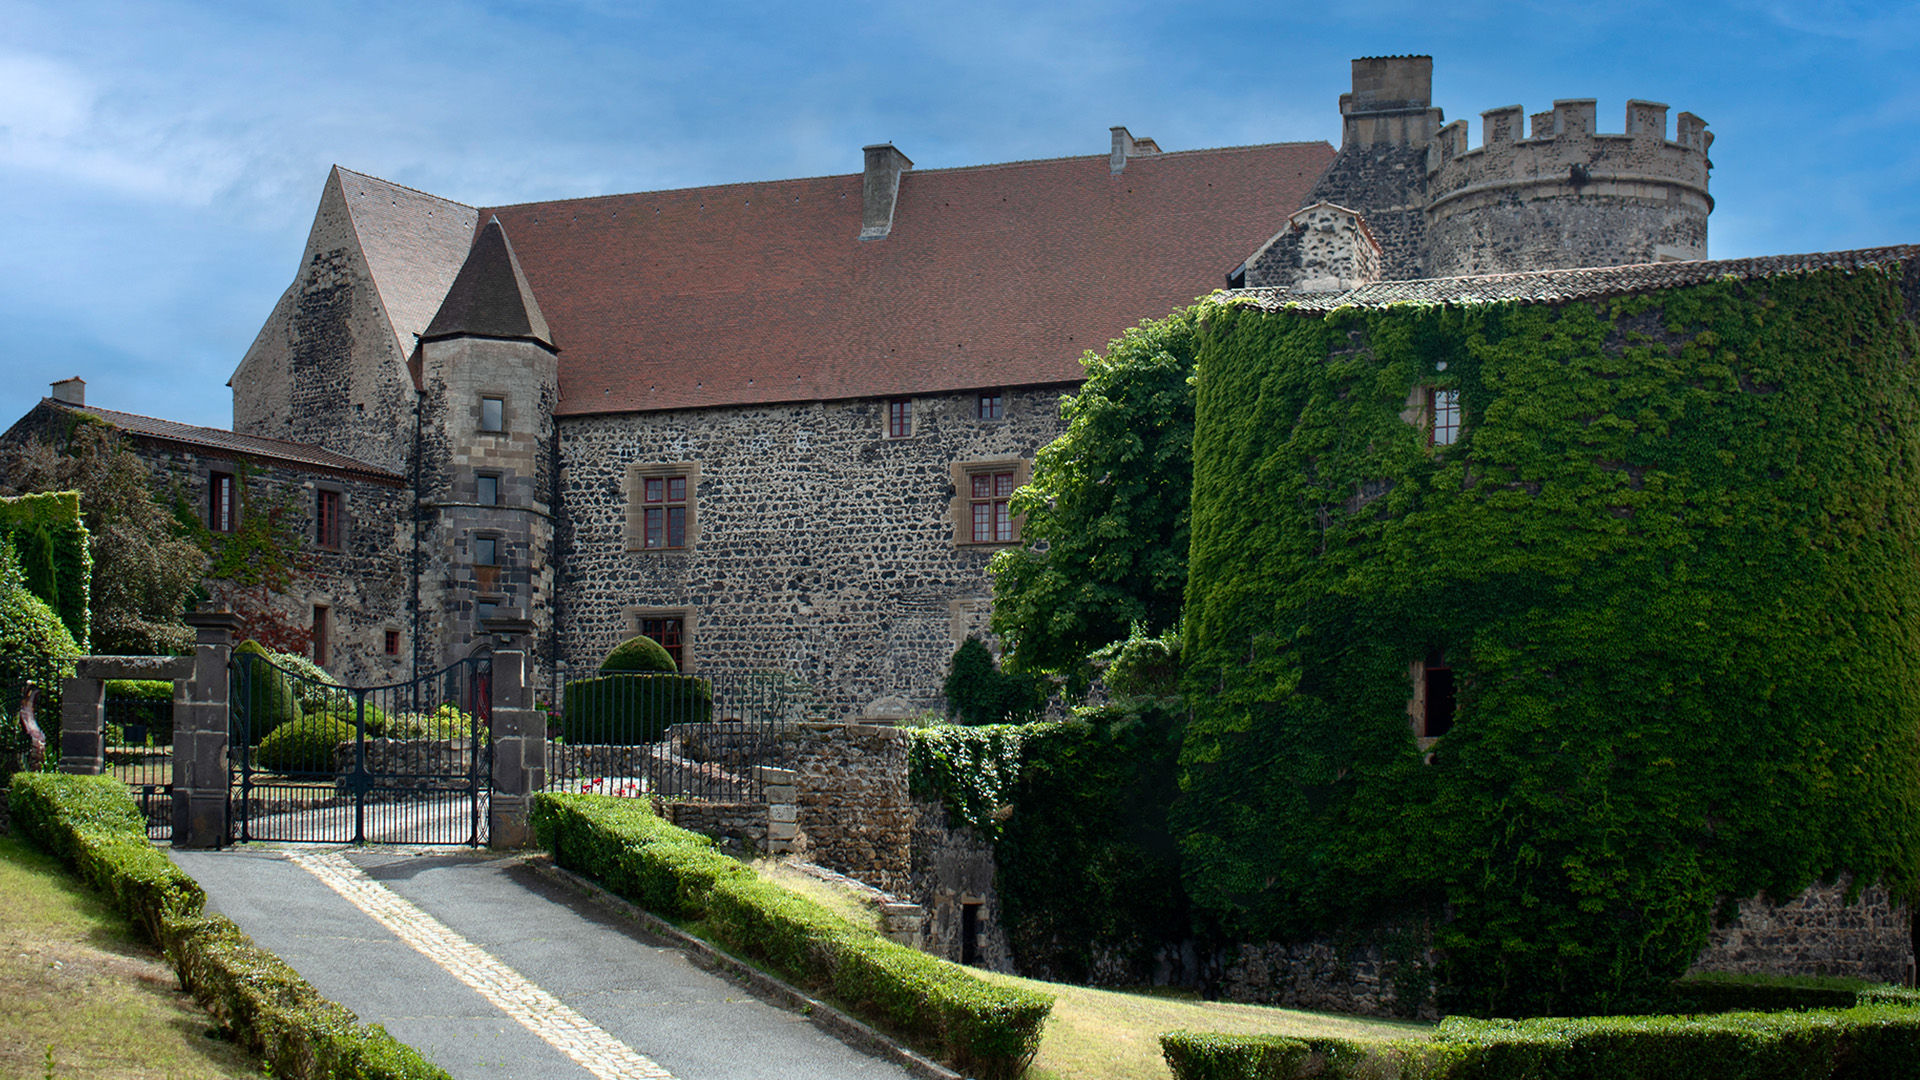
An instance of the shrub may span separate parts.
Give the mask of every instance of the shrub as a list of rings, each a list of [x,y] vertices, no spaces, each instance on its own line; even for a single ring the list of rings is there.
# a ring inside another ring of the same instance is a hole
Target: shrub
[[[331,706],[314,709],[302,708],[302,720],[323,716],[336,720],[355,728],[360,721],[365,723],[367,737],[403,737],[393,734],[394,719],[368,701],[356,721],[356,708],[350,696],[343,701],[337,701]]]
[[[1843,1009],[1853,1006],[1862,993],[1871,988],[1867,982],[1859,979],[1737,975],[1714,973],[1704,973],[1676,980],[1671,987],[1677,1011],[1688,1013],[1712,1013],[1776,1011],[1803,1009]]]
[[[350,722],[329,713],[298,718],[277,728],[256,748],[254,759],[257,767],[277,773],[321,772],[330,774],[335,771],[334,749],[340,744],[353,742],[356,737],[355,728]]]
[[[1309,1044],[1299,1039],[1273,1035],[1228,1035],[1177,1031],[1160,1035],[1162,1051],[1174,1076],[1182,1080],[1290,1080],[1301,1075],[1310,1053]]]
[[[271,653],[256,641],[250,639],[235,647],[233,654],[250,658],[240,662],[232,697],[244,715],[246,740],[258,746],[278,727],[300,717],[301,709],[293,690],[293,681],[271,663]]]
[[[608,653],[598,670],[603,674],[622,672],[654,672],[677,673],[678,667],[669,652],[656,641],[644,636],[634,636],[621,643]]]
[[[674,674],[616,674],[569,682],[564,689],[561,735],[566,743],[580,745],[640,745],[661,740],[670,725],[708,722],[712,709],[712,688],[710,680]]]
[[[57,698],[60,679],[71,672],[67,662],[80,655],[80,649],[62,621],[46,602],[28,590],[11,546],[0,541],[0,687],[9,687],[28,678]],[[11,714],[15,701],[0,703]]]
[[[295,678],[289,678],[290,689],[304,710],[337,709],[343,699],[351,701],[350,695],[344,694],[333,676],[305,655],[295,652],[271,652],[267,654],[274,665]]]
[[[399,739],[468,740],[474,732],[474,717],[451,704],[444,704],[432,713],[396,713],[386,718],[385,737]],[[490,741],[490,730],[482,724],[478,730],[483,744]]]
[[[943,1047],[955,1066],[987,1080],[1009,1080],[1022,1072],[1036,1050],[1052,998],[1029,991],[986,983],[966,969],[884,940],[811,901],[765,881],[740,864],[713,850],[709,839],[661,822],[642,801],[544,792],[534,797],[530,820],[538,840],[560,864],[600,879],[608,888],[658,912],[678,918],[705,918],[715,940],[736,952],[761,961],[780,974],[813,987],[832,989],[848,1006],[926,1044]]]
[[[173,718],[173,683],[166,680],[116,680],[105,681],[104,690],[110,714],[122,728],[137,725],[144,728],[153,745],[164,745],[171,741]],[[127,740],[123,737],[119,742],[124,745]]]
[[[1047,682],[1032,676],[1021,676],[1002,671],[983,642],[970,635],[955,652],[943,689],[950,717],[956,722],[970,725],[991,724],[1028,719],[1044,706],[1047,695]]]

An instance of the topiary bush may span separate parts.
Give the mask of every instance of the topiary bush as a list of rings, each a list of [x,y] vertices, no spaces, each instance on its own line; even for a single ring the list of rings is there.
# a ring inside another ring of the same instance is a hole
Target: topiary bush
[[[978,637],[970,635],[955,652],[943,688],[949,715],[954,722],[971,725],[1019,722],[1032,718],[1045,705],[1048,689],[1046,680],[1033,676],[1024,676],[1002,671],[987,647]]]
[[[335,772],[334,749],[340,744],[353,742],[357,736],[353,723],[332,714],[321,713],[297,718],[278,727],[266,737],[254,751],[254,760],[257,767],[280,773],[331,773]]]
[[[664,673],[656,674],[615,674],[569,682],[564,689],[560,734],[566,743],[577,745],[641,745],[662,740],[669,725],[706,723],[712,715],[712,682],[695,676]]]
[[[678,666],[666,649],[653,639],[643,636],[634,636],[621,643],[608,653],[599,669],[602,674],[621,672],[678,672]]]
[[[300,717],[301,707],[294,693],[294,682],[272,664],[273,654],[257,641],[250,639],[234,647],[233,653],[239,660],[232,690],[234,701],[244,713],[247,741],[259,746],[278,727]]]

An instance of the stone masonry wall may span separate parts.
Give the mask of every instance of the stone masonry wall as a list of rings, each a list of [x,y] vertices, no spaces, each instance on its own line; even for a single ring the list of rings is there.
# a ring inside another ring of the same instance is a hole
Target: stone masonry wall
[[[1226,954],[1219,984],[1222,996],[1230,1000],[1312,1010],[1365,1015],[1439,1019],[1431,991],[1431,974],[1435,958],[1428,948],[1406,959],[1391,959],[1379,944],[1318,942],[1243,944]]]
[[[691,671],[788,670],[814,685],[838,716],[854,717],[879,698],[902,698],[914,708],[935,707],[951,654],[968,632],[984,632],[991,589],[983,568],[999,546],[956,543],[954,464],[1025,460],[1063,431],[1057,388],[1004,391],[1004,420],[978,420],[973,393],[914,397],[912,437],[887,439],[885,401],[868,400],[560,418],[562,567],[558,640],[569,671],[591,670],[612,646],[636,632],[635,608],[684,610]],[[684,550],[630,550],[626,528],[628,466],[656,463],[696,464],[694,542]]]
[[[937,801],[914,800],[910,871],[912,900],[926,912],[923,951],[959,964],[964,956],[962,934],[964,906],[977,903],[977,965],[996,971],[1016,971],[995,885],[997,869],[992,843],[964,824],[954,827],[948,820],[944,806]]]
[[[798,774],[798,840],[795,845],[814,862],[897,896],[909,895],[910,848],[915,813],[908,793],[907,766],[908,735],[903,729],[853,724],[805,724],[791,729],[793,770]]]
[[[1906,982],[1913,976],[1915,957],[1909,910],[1893,905],[1883,887],[1864,888],[1854,904],[1844,902],[1848,881],[1816,885],[1790,900],[1778,904],[1761,897],[1740,902],[1735,920],[1716,929],[1692,970],[1698,972],[1847,976],[1879,981]]]

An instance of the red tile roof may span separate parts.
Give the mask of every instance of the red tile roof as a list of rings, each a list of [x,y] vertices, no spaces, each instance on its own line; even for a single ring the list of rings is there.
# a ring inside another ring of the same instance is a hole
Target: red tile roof
[[[131,435],[203,448],[220,454],[269,459],[324,471],[363,477],[393,484],[403,483],[406,477],[392,471],[312,445],[249,435],[91,406],[75,405],[43,397],[42,406],[95,418]]]
[[[891,236],[862,242],[860,174],[494,207],[480,210],[478,221],[499,217],[560,351],[560,415],[893,395],[1080,381],[1082,351],[1102,348],[1123,330],[1210,292],[1293,213],[1334,155],[1326,143],[1292,143],[1138,156],[1110,176],[1108,155],[911,172],[902,176]]]

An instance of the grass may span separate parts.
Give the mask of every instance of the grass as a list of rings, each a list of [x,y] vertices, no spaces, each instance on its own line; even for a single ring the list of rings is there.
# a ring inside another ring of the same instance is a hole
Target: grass
[[[1161,1054],[1158,1035],[1178,1029],[1232,1033],[1332,1036],[1377,1039],[1422,1037],[1432,1030],[1429,1024],[1329,1014],[1245,1004],[1206,1001],[1163,993],[1125,992],[1046,982],[982,971],[983,979],[1056,995],[1056,1000],[1028,1080],[1167,1080],[1172,1076]]]
[[[0,1077],[100,1078],[104,1080],[194,1080],[259,1076],[257,1064],[237,1046],[212,1036],[212,1019],[178,988],[172,972],[138,937],[129,924],[52,859],[18,839],[0,836],[0,971]]]
[[[879,911],[867,896],[808,874],[779,859],[762,857],[749,860],[748,865],[761,877],[820,904],[859,927],[879,933]]]

